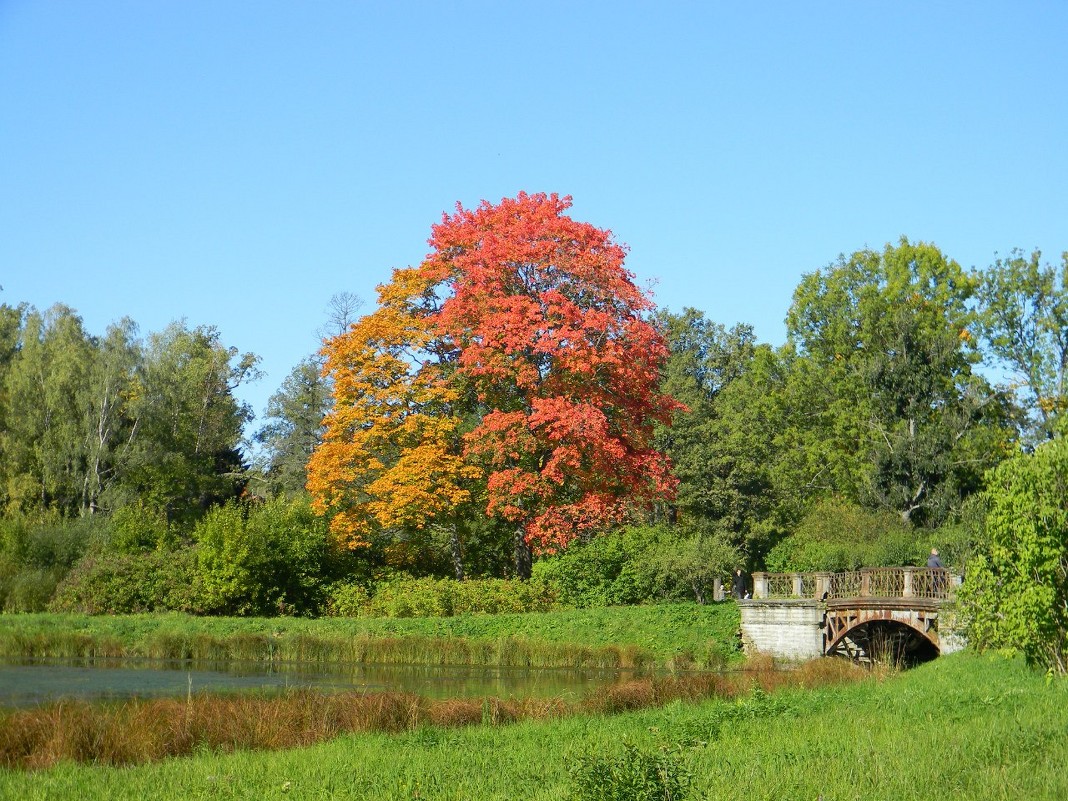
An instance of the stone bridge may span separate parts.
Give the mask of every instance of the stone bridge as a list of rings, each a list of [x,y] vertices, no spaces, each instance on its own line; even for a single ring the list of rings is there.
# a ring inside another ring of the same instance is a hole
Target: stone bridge
[[[804,659],[822,655],[841,655],[859,661],[888,658],[895,661],[920,662],[962,648],[963,642],[953,626],[952,601],[961,578],[942,568],[871,568],[839,573],[753,573],[753,598],[740,601],[742,643],[747,653],[760,652],[783,658]]]

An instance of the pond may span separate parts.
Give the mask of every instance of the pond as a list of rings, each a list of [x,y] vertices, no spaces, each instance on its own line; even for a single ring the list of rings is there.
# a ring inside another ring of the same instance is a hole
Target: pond
[[[432,698],[496,697],[507,698],[536,697],[580,697],[593,689],[639,676],[632,671],[497,667],[295,663],[267,664],[256,662],[215,663],[130,659],[101,660],[0,660],[0,707],[26,707],[64,698],[94,700],[176,696],[204,692],[268,691],[289,688],[315,689],[327,692],[356,691],[364,692],[389,691],[409,692]]]

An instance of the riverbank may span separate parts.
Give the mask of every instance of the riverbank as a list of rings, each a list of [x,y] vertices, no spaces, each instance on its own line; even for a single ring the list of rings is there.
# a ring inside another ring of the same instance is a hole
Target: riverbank
[[[656,760],[675,776],[691,779],[683,801],[740,796],[755,801],[778,799],[899,799],[918,801],[935,796],[983,801],[1011,798],[1056,799],[1068,797],[1068,776],[1060,767],[1068,763],[1068,681],[1049,681],[1018,663],[958,653],[888,679],[821,688],[799,688],[696,703],[674,702],[655,710],[455,729],[423,728],[401,734],[355,734],[313,747],[283,752],[211,753],[139,767],[117,768],[65,765],[43,772],[0,771],[0,799],[207,799],[224,798],[365,799],[369,801],[436,799],[557,801],[581,796],[581,768],[599,764],[625,768],[637,759]]]
[[[268,693],[190,694],[183,698],[95,702],[65,700],[29,709],[0,713],[0,766],[30,769],[48,768],[65,761],[115,765],[137,764],[200,752],[246,749],[277,750],[312,744],[355,732],[404,732],[426,727],[451,728],[481,724],[498,725],[526,720],[558,719],[583,714],[613,714],[628,710],[660,707],[673,701],[698,701],[713,697],[734,698],[757,689],[765,693],[785,687],[812,687],[858,681],[869,676],[865,670],[842,660],[815,660],[790,671],[777,670],[770,659],[748,661],[743,669],[722,673],[692,673],[639,678],[603,686],[581,697],[465,698],[432,699],[404,692],[352,692],[326,693],[304,689]]]
[[[212,661],[374,662],[385,664],[432,664],[625,669],[670,668],[718,668],[739,658],[737,634],[740,620],[734,602],[703,605],[687,603],[558,611],[545,613],[458,616],[445,618],[242,618],[196,617],[181,614],[110,616],[47,614],[0,615],[0,658],[136,658]]]

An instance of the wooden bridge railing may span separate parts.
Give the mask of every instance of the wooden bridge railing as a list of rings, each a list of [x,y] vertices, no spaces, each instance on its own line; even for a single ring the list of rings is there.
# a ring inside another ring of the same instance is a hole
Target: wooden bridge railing
[[[900,567],[896,568],[867,568],[849,572],[771,573],[753,573],[754,599],[812,598],[817,599],[872,598],[909,598],[942,600],[950,598],[960,583],[960,577],[943,568]]]

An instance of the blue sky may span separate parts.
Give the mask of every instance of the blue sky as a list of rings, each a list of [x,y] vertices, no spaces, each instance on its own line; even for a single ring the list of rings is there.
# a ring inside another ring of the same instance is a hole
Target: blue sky
[[[571,194],[575,218],[611,229],[631,250],[628,266],[664,307],[696,306],[718,323],[753,323],[761,340],[780,344],[791,295],[802,275],[856,249],[908,238],[934,242],[964,266],[982,266],[1014,247],[1041,248],[1052,261],[1068,248],[1068,3],[822,3],[301,2],[0,0],[0,301],[45,307],[60,301],[78,309],[93,334],[127,314],[149,333],[178,318],[219,327],[224,343],[261,355],[265,377],[240,393],[259,413],[292,367],[315,348],[331,294],[351,291],[372,305],[375,285],[425,256],[430,226],[459,201],[468,206],[525,191]]]

